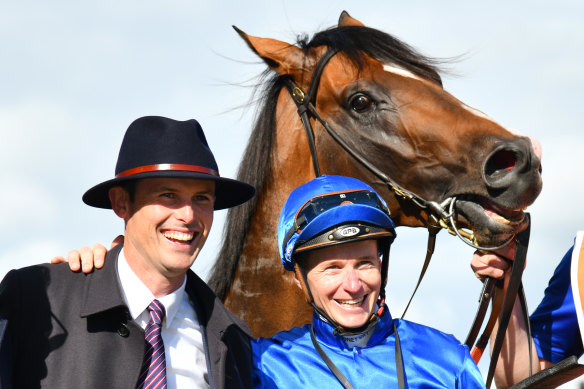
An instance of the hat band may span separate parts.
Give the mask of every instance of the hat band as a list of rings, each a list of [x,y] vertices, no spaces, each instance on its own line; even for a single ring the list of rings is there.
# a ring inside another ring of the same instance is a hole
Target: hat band
[[[204,167],[194,165],[180,164],[156,164],[154,165],[150,165],[142,166],[126,170],[116,175],[116,178],[124,177],[133,175],[141,173],[159,171],[189,171],[203,173],[216,176],[219,176],[219,172],[215,170]]]

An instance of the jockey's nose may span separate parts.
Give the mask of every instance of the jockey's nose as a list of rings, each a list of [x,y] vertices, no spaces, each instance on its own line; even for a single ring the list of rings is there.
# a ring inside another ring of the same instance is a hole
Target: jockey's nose
[[[350,293],[354,293],[359,291],[361,287],[361,280],[357,271],[352,268],[346,270],[343,286],[346,291]]]

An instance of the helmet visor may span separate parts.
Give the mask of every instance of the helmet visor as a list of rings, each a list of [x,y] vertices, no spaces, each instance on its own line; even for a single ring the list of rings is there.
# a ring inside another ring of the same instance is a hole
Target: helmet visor
[[[357,190],[355,191],[348,191],[329,193],[325,195],[312,198],[305,203],[296,214],[295,221],[293,228],[297,230],[301,229],[321,214],[335,207],[348,204],[356,204],[365,205],[379,209],[388,215],[390,213],[386,205],[382,203],[375,192],[367,190]]]

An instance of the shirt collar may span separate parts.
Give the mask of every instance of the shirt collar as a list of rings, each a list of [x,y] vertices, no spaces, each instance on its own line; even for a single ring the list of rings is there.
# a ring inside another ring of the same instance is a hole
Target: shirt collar
[[[314,310],[312,321],[316,337],[321,341],[332,346],[340,347],[342,349],[350,349],[354,347],[360,347],[359,342],[347,342],[343,337],[333,334],[334,327],[325,320]],[[374,346],[380,342],[393,332],[392,319],[389,309],[385,308],[377,324],[372,328],[373,332],[372,334],[368,333],[363,335],[368,337],[368,339],[366,347]]]
[[[131,269],[123,253],[122,249],[118,255],[117,266],[118,275],[124,299],[129,309],[131,317],[135,320],[146,310],[148,306],[155,298],[148,288]],[[181,299],[183,298],[185,293],[186,277],[179,288],[168,295],[158,298],[158,301],[164,305],[166,313],[163,326],[168,328],[172,322],[180,306]]]

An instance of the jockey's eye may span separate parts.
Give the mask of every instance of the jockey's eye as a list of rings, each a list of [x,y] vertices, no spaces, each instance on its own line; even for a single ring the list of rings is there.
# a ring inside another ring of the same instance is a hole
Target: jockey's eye
[[[367,111],[371,109],[375,106],[375,101],[367,95],[361,93],[352,97],[350,101],[350,105],[351,109],[358,113],[362,113]]]

